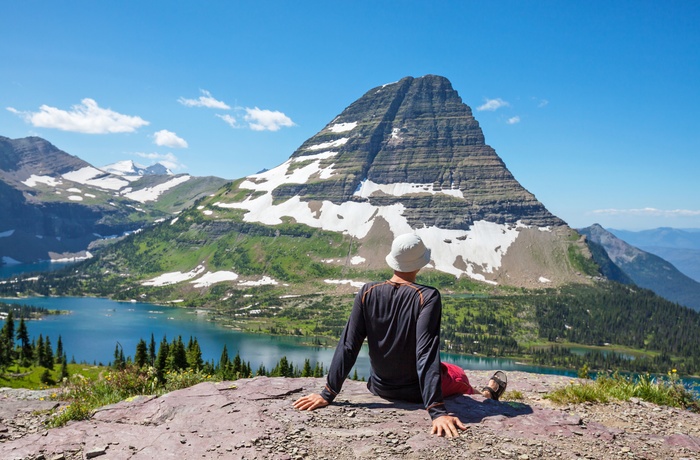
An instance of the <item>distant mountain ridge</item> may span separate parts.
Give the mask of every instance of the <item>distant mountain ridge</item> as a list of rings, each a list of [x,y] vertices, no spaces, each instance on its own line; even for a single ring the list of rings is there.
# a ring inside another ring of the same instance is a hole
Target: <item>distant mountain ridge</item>
[[[172,171],[165,166],[159,163],[146,167],[135,163],[131,160],[124,160],[98,168],[108,173],[121,176],[135,180],[142,176],[153,175],[173,175]]]
[[[652,290],[658,295],[672,301],[700,311],[700,283],[683,274],[670,263],[660,257],[642,250],[630,244],[619,238],[596,223],[595,225],[578,231],[595,243],[603,247],[612,261],[638,286]]]
[[[122,162],[112,165],[112,172],[97,168],[77,157],[64,152],[45,140],[37,137],[11,139],[0,136],[0,259],[4,263],[28,263],[40,260],[83,258],[91,256],[88,250],[90,243],[105,236],[115,236],[137,229],[178,212],[202,197],[216,190],[227,181],[217,178],[197,178],[187,175],[174,175],[162,165],[140,168],[132,162]],[[117,166],[122,166],[121,174],[115,174]]]
[[[630,244],[660,257],[670,262],[683,273],[696,281],[700,282],[700,229],[679,229],[664,227],[655,229],[639,231],[631,231],[612,229],[607,230]]]

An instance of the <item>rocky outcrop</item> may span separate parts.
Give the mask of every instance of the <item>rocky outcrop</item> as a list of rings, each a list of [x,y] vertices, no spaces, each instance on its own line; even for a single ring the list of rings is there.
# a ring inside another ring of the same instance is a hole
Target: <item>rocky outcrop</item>
[[[468,429],[455,439],[438,438],[429,434],[430,421],[425,410],[415,404],[387,401],[369,394],[362,382],[348,381],[336,402],[329,407],[310,412],[300,412],[292,408],[292,402],[303,394],[319,390],[324,382],[320,379],[253,378],[234,382],[206,383],[158,397],[140,397],[98,410],[92,419],[49,430],[27,421],[27,414],[36,408],[47,409],[46,401],[26,400],[24,405],[12,404],[17,398],[0,394],[0,457],[4,459],[73,459],[96,458],[123,459],[183,459],[206,458],[239,459],[391,459],[478,458],[529,459],[587,458],[596,459],[623,458],[696,458],[700,453],[700,415],[637,401],[600,405],[554,406],[542,396],[554,388],[569,384],[567,377],[509,372],[509,389],[523,396],[517,400],[497,402],[477,396],[448,397],[447,407],[467,425]],[[474,385],[484,384],[491,372],[469,371]],[[31,427],[23,432],[14,420]]]

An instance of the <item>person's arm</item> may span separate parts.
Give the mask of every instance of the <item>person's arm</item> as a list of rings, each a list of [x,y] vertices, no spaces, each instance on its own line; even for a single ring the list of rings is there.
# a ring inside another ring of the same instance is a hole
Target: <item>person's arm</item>
[[[441,300],[439,292],[435,290],[432,296],[426,299],[419,313],[416,329],[416,363],[420,387],[425,407],[433,420],[441,416],[447,415],[442,395],[439,350],[440,346]]]
[[[441,300],[439,292],[436,290],[431,298],[427,299],[419,314],[416,332],[416,355],[418,376],[424,403],[432,420],[432,426],[431,433],[440,436],[454,437],[459,435],[458,430],[466,430],[467,428],[458,418],[448,414],[445,408],[442,394],[439,351],[440,346]]]
[[[327,377],[327,382],[320,394],[311,394],[299,399],[294,403],[294,407],[301,410],[313,410],[330,404],[341,390],[344,382],[354,365],[366,335],[365,321],[362,306],[362,296],[366,287],[362,288],[355,298],[353,309],[347,322],[335,351]]]

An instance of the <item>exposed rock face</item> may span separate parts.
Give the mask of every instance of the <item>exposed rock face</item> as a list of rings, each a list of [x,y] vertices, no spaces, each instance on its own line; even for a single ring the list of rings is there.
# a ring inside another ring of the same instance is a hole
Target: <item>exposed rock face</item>
[[[446,229],[468,229],[474,222],[482,220],[498,223],[522,223],[543,227],[563,224],[515,180],[495,151],[485,143],[483,134],[469,107],[464,103],[446,78],[431,75],[420,78],[406,77],[399,82],[372,89],[346,109],[319,133],[305,142],[291,157],[299,161],[325,151],[338,152],[320,162],[320,169],[332,167],[334,174],[327,180],[312,180],[300,185],[283,185],[272,191],[277,200],[297,195],[303,200],[328,200],[337,204],[350,200],[365,201],[378,206],[388,206],[399,201],[407,208],[405,214],[411,227],[434,226]],[[370,184],[393,186],[393,193],[399,184],[411,184],[409,189],[399,197],[387,191],[371,190]]]
[[[301,412],[292,408],[292,402],[300,396],[320,389],[324,382],[320,379],[255,378],[233,382],[205,383],[156,398],[146,396],[99,409],[91,420],[71,423],[61,428],[46,430],[28,417],[33,410],[50,408],[50,402],[33,400],[20,402],[6,396],[0,405],[0,459],[72,459],[95,458],[124,459],[192,459],[196,458],[249,459],[325,459],[344,460],[362,458],[387,459],[486,458],[548,459],[569,458],[696,458],[700,453],[700,416],[686,411],[660,407],[638,401],[598,405],[554,406],[541,396],[545,393],[570,383],[567,377],[509,372],[509,389],[522,393],[521,400],[497,402],[477,396],[459,396],[446,399],[447,408],[469,427],[456,439],[445,439],[430,435],[430,419],[420,405],[389,401],[370,395],[363,382],[347,381],[335,404],[312,412]],[[491,373],[484,371],[467,371],[473,385],[483,385]],[[38,412],[34,417],[47,417]]]

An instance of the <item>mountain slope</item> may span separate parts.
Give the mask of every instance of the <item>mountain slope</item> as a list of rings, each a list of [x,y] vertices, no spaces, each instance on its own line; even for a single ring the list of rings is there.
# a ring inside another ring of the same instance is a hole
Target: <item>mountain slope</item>
[[[700,311],[700,284],[677,270],[673,265],[659,257],[632,246],[596,224],[588,228],[579,230],[581,234],[585,235],[593,242],[601,245],[605,250],[612,261],[637,285],[646,288],[667,299]]]
[[[700,229],[688,229],[659,228],[635,232],[613,229],[608,230],[621,239],[634,246],[658,256],[670,262],[680,271],[696,281],[700,282]]]
[[[94,167],[79,158],[62,151],[45,140],[35,137],[14,140],[0,136],[0,258],[4,263],[19,262],[33,262],[39,260],[89,257],[87,250],[91,242],[104,236],[118,235],[135,230],[190,206],[195,200],[212,193],[227,181],[216,178],[194,178],[188,175],[152,174],[131,176],[111,174]],[[157,167],[140,172],[156,173],[164,169]]]

